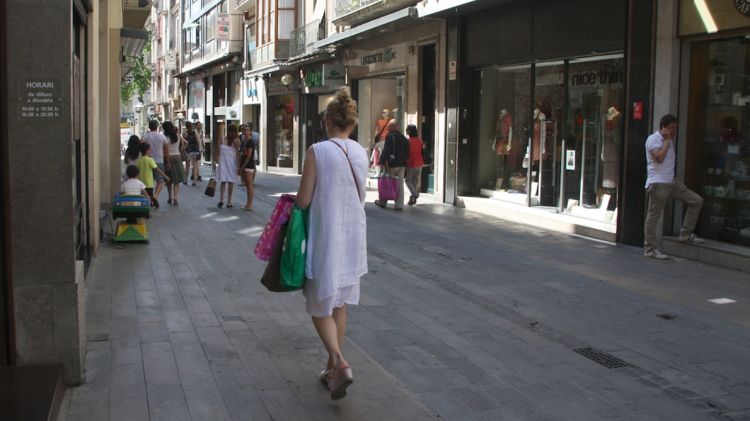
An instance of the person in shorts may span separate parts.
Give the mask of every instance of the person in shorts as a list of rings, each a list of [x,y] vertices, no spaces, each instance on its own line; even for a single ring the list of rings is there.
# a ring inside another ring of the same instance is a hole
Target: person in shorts
[[[150,145],[152,157],[160,171],[153,174],[155,186],[152,198],[157,201],[165,181],[165,177],[167,170],[164,159],[169,154],[168,149],[169,142],[163,134],[158,132],[159,123],[156,119],[149,121],[149,131],[142,136],[142,141]],[[171,189],[171,185],[167,185],[169,198],[168,202],[171,202],[172,196]]]

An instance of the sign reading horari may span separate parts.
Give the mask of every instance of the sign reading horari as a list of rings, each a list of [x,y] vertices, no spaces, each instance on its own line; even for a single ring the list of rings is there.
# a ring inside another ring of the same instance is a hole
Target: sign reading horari
[[[19,101],[18,110],[20,119],[56,119],[62,117],[62,103],[60,79],[25,79],[18,81],[18,97]]]

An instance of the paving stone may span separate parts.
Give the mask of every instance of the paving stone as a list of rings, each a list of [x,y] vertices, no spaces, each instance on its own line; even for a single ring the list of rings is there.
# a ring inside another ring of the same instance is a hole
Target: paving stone
[[[344,354],[353,367],[356,379],[346,399],[333,403],[316,378],[327,357],[298,293],[272,294],[257,281],[266,264],[253,258],[253,248],[280,191],[294,191],[298,179],[259,173],[255,213],[215,208],[216,201],[203,197],[201,189],[183,189],[181,206],[156,209],[148,222],[152,242],[118,250],[104,243],[87,276],[88,323],[87,384],[68,391],[63,407],[65,420],[106,419],[128,414],[135,419],[281,419],[420,420],[425,419],[488,420],[710,419],[721,412],[727,419],[747,419],[747,351],[750,347],[750,291],[742,274],[685,261],[667,263],[643,260],[638,249],[603,244],[492,219],[449,206],[425,201],[398,214],[373,207],[370,191],[367,206],[370,273],[362,279],[361,306],[351,306]],[[637,367],[612,371],[572,351],[587,345],[616,355]],[[710,305],[705,299],[727,295],[739,300],[730,307]],[[662,312],[678,315],[670,321],[655,317]],[[242,188],[235,200],[244,200]]]

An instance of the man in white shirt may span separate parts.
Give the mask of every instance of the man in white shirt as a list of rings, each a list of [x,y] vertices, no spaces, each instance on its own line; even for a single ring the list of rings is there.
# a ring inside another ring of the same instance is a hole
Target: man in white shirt
[[[151,146],[151,156],[154,160],[162,173],[167,173],[168,169],[166,167],[164,157],[169,155],[169,140],[162,134],[157,131],[159,124],[157,120],[153,120],[149,121],[149,131],[142,136],[142,140]],[[155,171],[154,174],[154,179],[156,183],[154,191],[154,199],[158,199],[159,196],[165,181],[161,174]],[[169,197],[169,202],[171,202],[171,184],[167,185]]]
[[[645,236],[644,245],[644,256],[663,260],[670,258],[655,247],[659,237],[657,230],[657,225],[667,203],[672,197],[681,201],[688,207],[679,236],[679,241],[686,242],[700,243],[705,242],[693,234],[702,205],[703,199],[697,194],[689,189],[679,180],[674,177],[676,158],[674,143],[676,139],[677,125],[677,118],[668,114],[661,118],[658,131],[649,136],[645,142],[648,175],[645,187],[648,195],[648,205],[644,229]]]

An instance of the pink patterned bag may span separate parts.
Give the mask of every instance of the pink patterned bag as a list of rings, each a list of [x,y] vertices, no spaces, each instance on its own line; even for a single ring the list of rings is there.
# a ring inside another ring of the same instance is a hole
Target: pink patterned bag
[[[254,252],[257,258],[262,261],[269,261],[272,256],[273,252],[278,241],[284,241],[279,234],[282,226],[289,221],[291,209],[294,205],[295,195],[284,194],[278,200],[273,211],[255,248]]]

